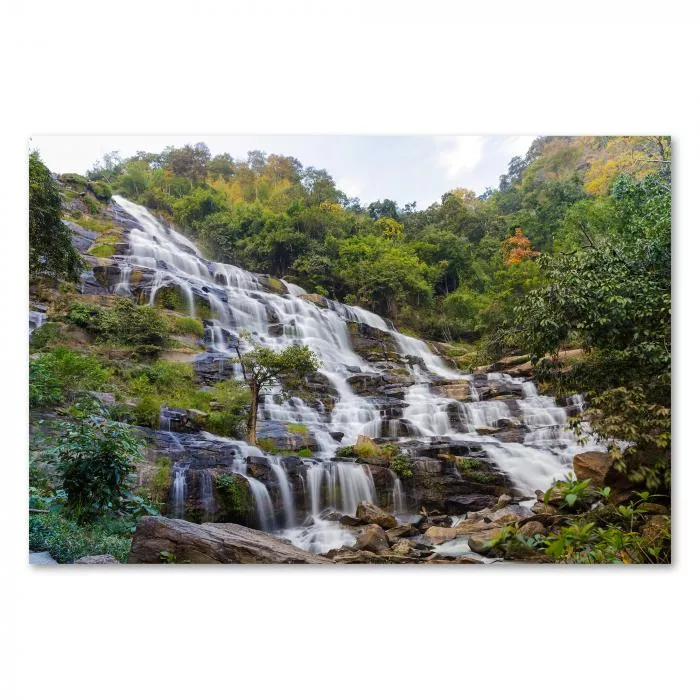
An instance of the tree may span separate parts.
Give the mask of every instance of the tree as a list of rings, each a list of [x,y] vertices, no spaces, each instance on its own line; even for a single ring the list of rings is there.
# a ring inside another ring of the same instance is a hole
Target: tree
[[[69,229],[61,221],[61,200],[59,190],[49,171],[40,159],[38,151],[33,151],[29,158],[29,273],[31,281],[44,277],[64,278],[73,281],[78,279],[82,266],[81,258],[73,246]]]
[[[254,349],[244,354],[240,353],[240,346],[236,345],[236,351],[242,368],[244,379],[251,391],[251,401],[248,414],[247,427],[247,440],[252,445],[256,445],[257,412],[260,394],[280,382],[285,392],[299,385],[304,377],[317,371],[320,364],[315,354],[306,346],[292,345],[280,352],[261,346],[255,346]]]

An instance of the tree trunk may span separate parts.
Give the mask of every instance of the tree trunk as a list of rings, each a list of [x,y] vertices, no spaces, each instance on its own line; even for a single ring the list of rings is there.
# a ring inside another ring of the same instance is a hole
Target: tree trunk
[[[250,383],[251,395],[251,402],[249,410],[247,425],[247,440],[249,444],[255,446],[257,445],[256,438],[257,416],[257,412],[259,396],[259,388],[255,382]]]

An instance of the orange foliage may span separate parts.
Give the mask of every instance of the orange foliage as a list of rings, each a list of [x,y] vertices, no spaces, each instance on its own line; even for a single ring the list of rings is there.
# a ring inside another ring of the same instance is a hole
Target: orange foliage
[[[512,236],[505,240],[504,244],[505,258],[505,263],[509,266],[523,262],[525,260],[535,258],[539,253],[533,250],[531,241],[525,236],[521,228],[517,226]]]

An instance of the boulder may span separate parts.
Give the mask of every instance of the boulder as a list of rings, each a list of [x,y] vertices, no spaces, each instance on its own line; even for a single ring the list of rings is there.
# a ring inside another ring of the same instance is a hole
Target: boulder
[[[355,518],[363,523],[370,523],[378,525],[387,530],[397,527],[398,523],[395,517],[377,506],[366,501],[363,501],[358,504]]]
[[[385,531],[388,538],[401,538],[418,536],[420,533],[417,528],[410,524],[403,524]]]
[[[370,524],[363,529],[355,544],[355,550],[364,550],[376,553],[389,549],[389,542],[383,529],[378,525],[374,524]]]
[[[490,508],[496,504],[496,499],[494,495],[489,494],[473,493],[474,494],[460,495],[450,497],[445,499],[445,505],[446,509],[449,514],[458,515],[481,510],[485,508]]]
[[[470,534],[468,538],[468,543],[471,550],[480,554],[484,554],[490,551],[493,542],[499,535],[501,531],[501,528],[497,527],[484,530]]]
[[[540,521],[532,520],[525,523],[518,528],[518,533],[526,537],[530,537],[534,535],[543,535],[547,532],[544,526]]]
[[[438,545],[453,539],[458,536],[459,533],[457,529],[437,526],[431,526],[424,533],[425,537],[434,545]]]
[[[153,564],[166,562],[204,564],[270,563],[274,564],[299,563],[328,564],[328,560],[318,555],[307,552],[271,535],[233,523],[207,523],[200,525],[185,521],[157,516],[146,516],[139,521],[134,536],[128,562]]]
[[[414,545],[409,541],[405,539],[401,539],[395,544],[391,548],[392,551],[401,556],[413,556],[416,552]]]
[[[580,481],[587,479],[591,479],[591,487],[602,488],[612,465],[612,461],[609,453],[598,451],[587,451],[575,455],[573,461],[573,469],[577,479]]]

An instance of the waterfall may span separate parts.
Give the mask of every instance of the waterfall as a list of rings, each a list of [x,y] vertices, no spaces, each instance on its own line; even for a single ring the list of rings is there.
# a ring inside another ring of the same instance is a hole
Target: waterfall
[[[171,499],[173,517],[183,519],[185,514],[185,500],[187,496],[186,476],[189,465],[186,464],[174,463],[172,473],[173,477]]]
[[[212,475],[209,470],[200,470],[200,499],[202,504],[204,517],[203,520],[208,521],[215,513]]]
[[[286,472],[280,463],[279,458],[270,455],[267,460],[277,479],[283,504],[285,520],[285,526],[289,528],[295,524],[296,517],[292,492],[288,477]]]
[[[207,260],[195,244],[142,207],[116,195],[114,204],[135,221],[128,235],[128,254],[113,256],[122,273],[112,291],[129,294],[135,273],[148,284],[140,291],[153,305],[164,288],[176,289],[189,313],[205,314],[205,346],[214,366],[235,357],[236,342],[245,352],[254,343],[279,351],[293,344],[307,344],[322,362],[319,372],[333,390],[333,408],[297,397],[289,399],[274,391],[260,402],[260,419],[302,425],[318,444],[313,460],[305,459],[294,484],[303,483],[307,511],[315,525],[296,528],[295,495],[283,461],[267,455],[274,481],[269,485],[284,510],[284,536],[318,550],[344,541],[331,524],[318,518],[327,506],[352,515],[361,499],[378,503],[373,476],[366,466],[352,462],[331,461],[339,444],[354,445],[360,435],[403,439],[408,432],[424,443],[439,438],[466,442],[481,450],[528,495],[568,473],[574,455],[583,449],[567,426],[568,415],[581,410],[582,397],[572,397],[566,406],[558,406],[552,398],[538,395],[535,384],[498,372],[474,376],[450,368],[424,341],[402,334],[380,316],[362,308],[308,295],[303,288],[285,281],[282,287],[272,284],[267,276],[254,274],[236,266]],[[387,362],[369,361],[356,352],[347,323],[359,323],[389,334],[399,348],[409,380],[385,393],[369,396],[354,390],[359,374],[381,385],[387,372]],[[274,507],[266,483],[247,474],[246,456],[265,457],[259,449],[231,440],[236,455],[230,469],[248,478],[260,528],[275,531]],[[183,515],[186,494],[185,467],[173,467],[172,511]],[[391,494],[394,511],[407,508],[401,481],[395,477]],[[521,442],[505,442],[495,431],[510,427],[510,422],[519,426]],[[450,392],[441,393],[441,386],[456,380],[462,401],[450,398]],[[169,417],[164,415],[163,429],[170,431]],[[208,486],[200,482],[204,501]]]
[[[392,508],[395,514],[407,513],[406,500],[401,481],[399,477],[392,471],[393,480],[392,497]]]

